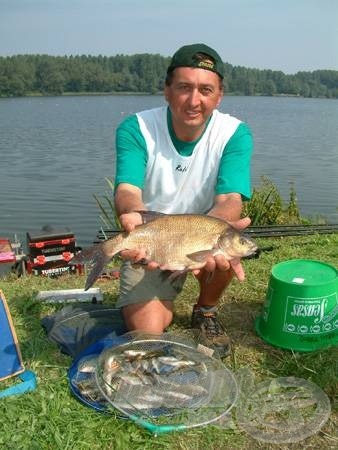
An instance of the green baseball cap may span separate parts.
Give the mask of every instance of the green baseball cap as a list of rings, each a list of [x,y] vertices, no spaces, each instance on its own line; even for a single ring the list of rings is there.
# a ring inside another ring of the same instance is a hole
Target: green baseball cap
[[[182,67],[189,67],[206,69],[216,73],[223,79],[224,75],[224,66],[221,58],[217,52],[210,47],[201,43],[196,44],[186,45],[176,51],[172,58],[169,66],[166,73],[172,72],[175,68]]]

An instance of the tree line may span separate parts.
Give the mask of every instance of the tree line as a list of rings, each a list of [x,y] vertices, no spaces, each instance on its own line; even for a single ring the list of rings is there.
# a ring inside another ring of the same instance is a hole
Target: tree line
[[[22,55],[0,57],[0,96],[4,97],[15,96],[24,96],[36,94],[49,95],[61,95],[67,93],[139,93],[156,94],[163,90],[165,75],[170,58],[155,54],[134,54],[136,55],[96,56],[85,55],[77,56]],[[332,70],[318,70],[310,72],[302,71],[293,75],[285,74],[281,71],[253,69],[224,63],[225,73],[224,84],[225,92],[237,95],[287,95],[307,97],[315,97],[338,98],[338,71]]]

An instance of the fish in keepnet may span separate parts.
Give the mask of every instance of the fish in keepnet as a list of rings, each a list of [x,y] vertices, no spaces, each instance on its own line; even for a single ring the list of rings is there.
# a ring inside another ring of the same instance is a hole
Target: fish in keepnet
[[[246,257],[256,252],[257,246],[252,240],[245,236],[225,221],[207,215],[189,214],[176,214],[170,215],[163,214],[150,216],[145,213],[146,222],[138,226],[131,232],[122,232],[105,241],[83,250],[75,255],[70,264],[89,264],[94,265],[86,280],[85,290],[89,289],[100,275],[106,265],[115,255],[124,250],[131,250],[142,249],[146,251],[146,259],[158,263],[160,269],[180,273],[202,268],[205,264],[208,257],[221,254],[228,260],[239,257]]]

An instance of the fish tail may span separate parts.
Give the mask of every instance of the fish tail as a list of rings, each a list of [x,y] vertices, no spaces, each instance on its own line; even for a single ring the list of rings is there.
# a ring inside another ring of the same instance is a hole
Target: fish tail
[[[106,245],[108,241],[102,243],[94,245],[77,253],[68,264],[88,264],[93,266],[87,278],[85,286],[85,291],[89,289],[95,282],[102,272],[105,266],[111,259],[119,250],[112,253],[107,251]],[[115,237],[109,241],[115,240]]]
[[[107,257],[104,253],[103,251],[96,251],[94,256],[92,260],[94,265],[88,276],[86,280],[85,289],[86,292],[94,283],[100,275],[102,272],[105,266],[110,260],[111,258]]]
[[[99,247],[99,244],[98,244],[82,250],[75,254],[75,255],[69,262],[70,265],[83,264],[90,263],[93,261],[94,255],[97,250],[97,247]]]

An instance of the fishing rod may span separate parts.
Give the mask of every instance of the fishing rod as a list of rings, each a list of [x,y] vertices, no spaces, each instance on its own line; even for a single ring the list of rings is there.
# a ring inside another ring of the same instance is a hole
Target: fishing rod
[[[316,225],[274,225],[254,226],[250,226],[245,230],[245,234],[255,238],[260,237],[274,237],[293,236],[297,236],[319,234],[329,234],[338,233],[338,224],[318,224]],[[97,237],[99,240],[103,240],[108,239],[118,233],[122,231],[118,229],[102,229],[98,232]]]
[[[246,229],[245,233],[253,237],[267,237],[290,236],[297,236],[319,234],[332,234],[338,232],[338,224],[318,224],[314,225],[279,225],[257,226],[251,226]]]
[[[329,234],[338,233],[338,224],[317,224],[315,225],[275,225],[249,226],[245,231],[245,235],[255,238],[272,238],[288,236],[301,236],[319,234]],[[101,229],[97,235],[98,241],[106,240],[121,232],[119,229]],[[257,259],[263,253],[269,252],[274,250],[276,246],[264,246],[257,249],[253,254],[243,258],[244,259]]]

